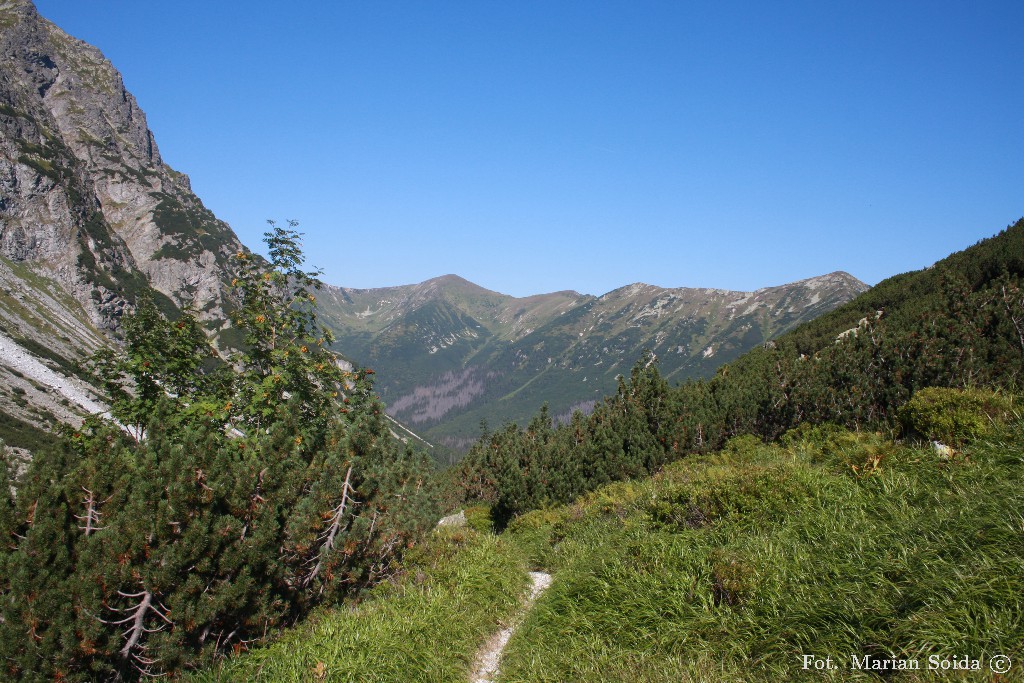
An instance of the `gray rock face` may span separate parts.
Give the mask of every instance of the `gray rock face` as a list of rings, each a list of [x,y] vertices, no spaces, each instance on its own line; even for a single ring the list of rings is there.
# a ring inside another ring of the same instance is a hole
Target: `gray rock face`
[[[436,526],[439,528],[444,527],[448,527],[459,528],[467,526],[467,521],[465,515],[464,510],[460,510],[458,513],[447,516],[439,520]]]
[[[230,227],[215,218],[192,193],[188,178],[164,164],[145,116],[119,74],[97,49],[71,37],[43,18],[27,0],[0,0],[0,179],[0,255],[13,262],[32,262],[41,276],[51,277],[79,301],[91,323],[106,330],[116,329],[121,312],[140,290],[150,286],[178,305],[194,306],[214,328],[224,321],[225,280],[230,255],[242,248]]]
[[[39,15],[30,0],[0,0],[0,332],[63,375],[73,372],[73,363],[110,341],[140,293],[149,291],[165,309],[192,306],[213,334],[225,327],[231,255],[244,249],[230,228],[207,210],[191,190],[188,178],[164,164],[145,116],[119,74],[98,50],[70,36]],[[81,411],[77,405],[64,406],[51,389],[27,379],[22,371],[0,357],[0,412],[43,427],[54,419],[75,422],[68,414]]]

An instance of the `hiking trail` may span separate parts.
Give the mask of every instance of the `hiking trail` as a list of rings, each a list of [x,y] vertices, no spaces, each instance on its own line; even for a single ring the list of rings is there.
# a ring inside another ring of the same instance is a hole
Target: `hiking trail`
[[[530,572],[531,587],[520,609],[507,626],[503,628],[490,638],[478,655],[471,679],[471,683],[493,683],[499,672],[500,659],[504,649],[513,634],[538,597],[551,585],[553,578],[550,574],[543,572]]]

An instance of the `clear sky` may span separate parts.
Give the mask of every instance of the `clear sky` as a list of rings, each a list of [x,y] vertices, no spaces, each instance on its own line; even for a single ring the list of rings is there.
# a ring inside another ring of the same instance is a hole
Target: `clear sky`
[[[166,162],[191,176],[194,191],[254,249],[269,219],[299,219],[310,264],[323,267],[328,283],[354,287],[398,286],[453,272],[490,289],[519,296],[564,289],[599,294],[632,282],[749,290],[843,269],[869,283],[923,266],[995,233],[1024,214],[1024,1],[864,1],[493,1],[193,0],[35,0],[41,13],[71,34],[99,47],[119,70],[146,114]]]

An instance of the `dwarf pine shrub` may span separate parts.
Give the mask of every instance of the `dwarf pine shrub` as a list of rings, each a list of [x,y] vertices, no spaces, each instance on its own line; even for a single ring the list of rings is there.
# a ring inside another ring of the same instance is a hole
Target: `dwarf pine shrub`
[[[939,387],[930,387],[917,392],[897,413],[906,434],[919,436],[929,440],[937,440],[949,445],[962,445],[966,440],[988,436],[995,422],[1005,420],[1011,413],[1013,403],[1006,395],[980,389],[959,389]]]

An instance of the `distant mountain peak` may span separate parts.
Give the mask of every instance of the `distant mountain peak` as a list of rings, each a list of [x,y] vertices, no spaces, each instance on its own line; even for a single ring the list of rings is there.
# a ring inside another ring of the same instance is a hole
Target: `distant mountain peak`
[[[339,349],[356,361],[379,369],[379,388],[397,418],[425,429],[432,440],[458,445],[475,439],[481,418],[494,425],[519,416],[531,415],[546,401],[555,415],[589,404],[615,388],[615,376],[626,373],[645,347],[659,355],[664,374],[672,380],[708,375],[723,363],[797,325],[850,300],[867,286],[844,273],[832,273],[748,293],[709,288],[664,288],[637,281],[597,297],[567,291],[517,298],[487,290],[456,275],[438,276],[417,285],[364,290],[331,288],[332,295],[321,297],[321,319],[335,330]]]
[[[479,286],[456,274],[446,274],[431,278],[421,284],[433,283],[444,284],[471,285],[475,287]]]

